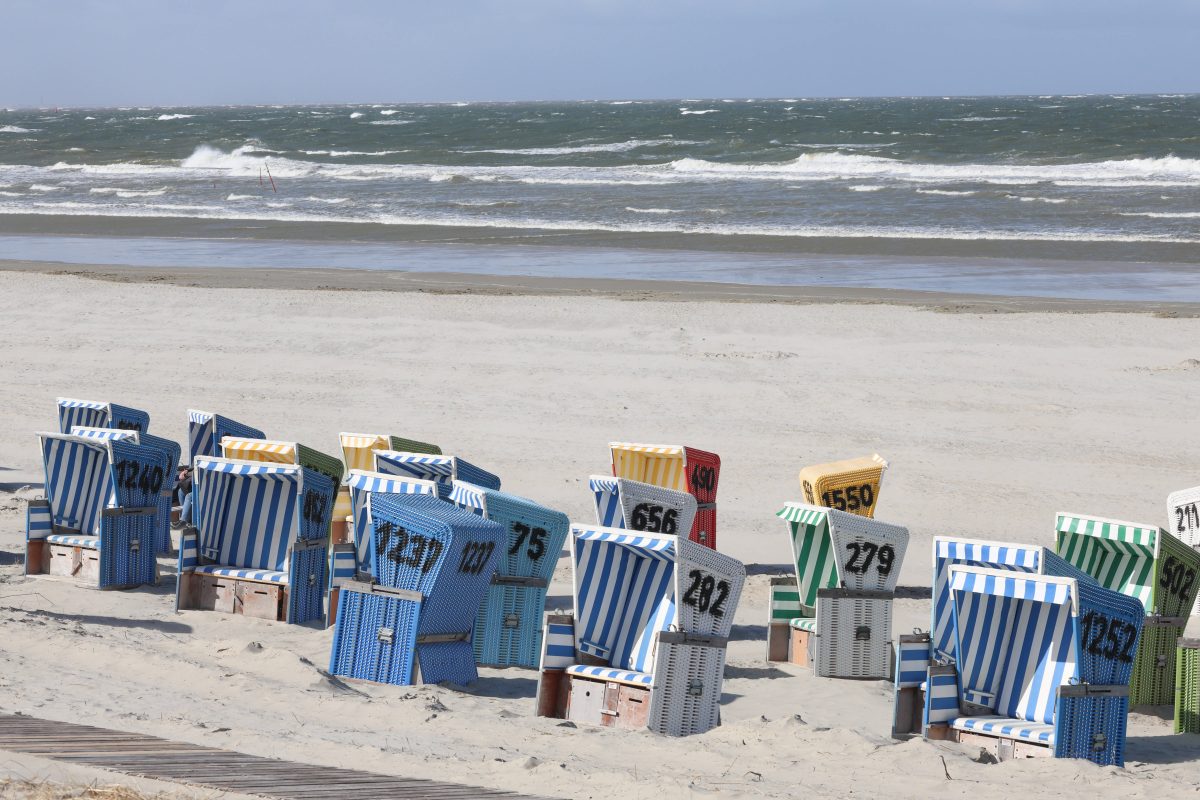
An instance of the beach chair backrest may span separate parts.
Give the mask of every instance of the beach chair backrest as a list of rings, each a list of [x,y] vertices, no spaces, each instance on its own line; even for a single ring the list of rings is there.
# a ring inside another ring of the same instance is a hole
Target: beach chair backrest
[[[60,432],[67,433],[75,426],[86,427],[98,427],[140,431],[147,431],[149,426],[149,416],[146,412],[128,407],[106,402],[58,398],[57,403]]]
[[[745,565],[731,557],[686,539],[681,539],[677,547],[677,562],[675,596],[678,600],[677,625],[680,631],[693,634],[722,637],[729,636],[745,579]]]
[[[309,525],[322,509],[304,505],[307,498],[302,497],[303,469],[297,465],[235,460],[201,456],[194,465],[193,479],[195,503],[193,519],[199,534],[199,557],[225,566],[282,571],[287,569],[289,549],[301,530],[301,518]],[[326,519],[331,509],[325,509]]]
[[[570,542],[573,570],[573,590],[576,613],[575,635],[577,651],[604,660],[614,668],[646,672],[653,666],[655,636],[677,622],[675,603],[677,544],[683,541],[674,536],[633,533],[619,529],[574,525],[571,532]]]
[[[1176,537],[1185,545],[1200,554],[1200,486],[1174,492],[1167,498],[1168,514],[1167,530]],[[1200,592],[1192,609],[1192,615],[1200,615]]]
[[[395,451],[430,454],[440,454],[441,450],[436,445],[384,434],[340,433],[339,440],[344,462],[347,470],[355,469],[373,472],[375,468],[374,451]]]
[[[112,474],[112,459],[107,440],[66,434],[39,433],[45,474],[45,490],[55,532],[95,535],[99,533],[101,511],[116,503],[115,478]]]
[[[624,518],[620,500],[618,478],[605,475],[591,475],[589,479],[589,488],[595,497],[597,524],[602,527],[624,528]]]
[[[870,518],[874,516],[880,492],[883,476],[889,464],[876,453],[875,455],[809,466],[802,469],[798,476],[806,504],[828,507],[837,510]]]
[[[262,431],[218,414],[194,410],[188,410],[188,444],[190,463],[194,463],[198,456],[221,456],[221,440],[226,437],[236,437],[248,439],[266,439],[265,435]]]
[[[1065,559],[1093,577],[1101,586],[1138,599],[1149,613],[1169,617],[1186,616],[1192,608],[1200,588],[1200,555],[1168,532],[1156,526],[1060,512],[1056,520],[1056,549]]]
[[[909,539],[907,528],[874,520],[870,518],[830,508],[828,522],[836,560],[840,585],[846,589],[893,592],[896,587]]]
[[[549,508],[529,499],[508,493],[484,488],[461,481],[454,481],[450,500],[460,507],[487,518],[500,525],[506,534],[502,556],[497,567],[497,574],[503,576],[530,577],[551,580],[570,527],[569,518],[563,513]]]
[[[404,479],[379,473],[353,469],[348,473],[347,484],[351,498],[354,543],[356,552],[357,571],[374,575],[374,550],[372,544],[371,527],[372,523],[371,498],[377,495],[402,494],[427,494],[436,496],[436,486],[431,482],[412,479]]]
[[[344,468],[341,460],[310,447],[296,442],[256,439],[237,436],[226,436],[221,439],[222,455],[226,458],[274,463],[287,463],[299,465],[325,475],[336,484],[340,484],[344,474]]]
[[[827,509],[789,501],[776,515],[789,523],[793,560],[797,570],[796,575],[800,604],[810,610],[815,609],[818,590],[836,588],[838,584],[837,565],[829,530]]]
[[[720,459],[717,454],[696,448],[678,445],[658,445],[623,442],[611,442],[610,447],[613,476],[650,484],[664,488],[693,494],[701,504],[715,502],[719,479]]]
[[[1053,723],[1057,688],[1079,678],[1077,582],[1073,579],[966,566],[951,566],[949,578],[956,632],[961,701],[980,706],[1002,716],[1042,723]]]
[[[618,494],[625,528],[633,531],[679,535],[686,539],[692,529],[697,510],[697,499],[688,492],[664,488],[643,482],[618,478]]]

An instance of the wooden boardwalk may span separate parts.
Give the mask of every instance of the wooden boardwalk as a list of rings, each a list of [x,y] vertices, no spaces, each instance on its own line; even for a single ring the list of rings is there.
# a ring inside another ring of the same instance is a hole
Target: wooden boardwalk
[[[28,716],[0,714],[0,750],[39,756],[48,759],[106,769],[140,777],[175,782],[203,788],[292,800],[380,800],[414,798],[452,799],[457,798],[500,798],[538,800],[510,792],[279,760],[174,741],[146,735],[40,719]]]

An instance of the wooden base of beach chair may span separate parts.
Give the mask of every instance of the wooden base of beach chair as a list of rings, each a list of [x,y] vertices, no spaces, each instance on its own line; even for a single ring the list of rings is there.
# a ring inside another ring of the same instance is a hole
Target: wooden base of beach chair
[[[348,517],[339,519],[335,516],[331,524],[331,544],[341,544],[351,542],[352,518]]]
[[[566,701],[565,718],[574,722],[626,729],[644,729],[648,725],[650,704],[650,688],[635,686],[609,681],[587,679],[579,676],[564,675]]]
[[[925,692],[919,687],[901,688],[895,692],[892,737],[901,739],[922,734],[923,716],[925,701]]]
[[[46,559],[48,558],[48,545],[44,541],[38,540],[28,540],[26,543],[26,574],[30,575],[43,574],[47,573]]]
[[[999,762],[1019,758],[1044,757],[1054,757],[1054,749],[1046,745],[1038,745],[1026,741],[959,730],[945,725],[935,725],[930,727],[926,735],[927,739],[942,740],[977,746],[994,754]]]
[[[790,631],[789,651],[787,660],[791,663],[808,668],[812,666],[810,650],[810,644],[813,632],[789,627]]]
[[[786,623],[769,623],[767,637],[767,662],[789,662],[790,642],[790,626]]]
[[[181,576],[186,585],[181,593],[182,600],[181,609],[216,611],[229,614],[236,614],[275,621],[286,620],[287,590],[283,585],[235,579],[206,574]]]
[[[174,505],[171,508],[170,520],[172,524],[178,523],[182,510],[182,506]]]
[[[94,584],[99,583],[100,571],[99,551],[90,548],[44,543],[36,543],[41,545],[36,556],[30,547],[29,557],[36,557],[37,561],[30,561],[30,566],[37,564],[40,568],[36,571],[31,570],[31,574],[46,574],[56,576],[73,578],[82,582]]]

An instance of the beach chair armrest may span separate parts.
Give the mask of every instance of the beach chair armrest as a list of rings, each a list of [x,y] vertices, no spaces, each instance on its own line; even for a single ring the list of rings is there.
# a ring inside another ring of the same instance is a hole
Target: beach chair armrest
[[[183,529],[180,534],[179,557],[178,567],[180,572],[189,571],[200,565],[199,544],[200,539],[198,530],[194,527],[188,526]]]
[[[551,613],[546,615],[540,663],[542,670],[560,670],[570,666],[576,662],[574,615]]]
[[[27,541],[34,541],[43,540],[54,532],[53,520],[49,502],[44,499],[35,499],[28,502],[27,511],[27,525],[26,529]]]

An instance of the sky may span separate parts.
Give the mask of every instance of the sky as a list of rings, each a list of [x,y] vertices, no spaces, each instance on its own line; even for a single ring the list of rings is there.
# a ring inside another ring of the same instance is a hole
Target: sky
[[[1200,92],[1200,0],[607,0],[87,0],[0,0],[0,106],[74,106],[747,97]]]

